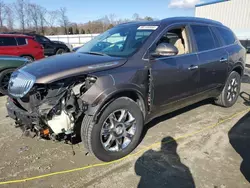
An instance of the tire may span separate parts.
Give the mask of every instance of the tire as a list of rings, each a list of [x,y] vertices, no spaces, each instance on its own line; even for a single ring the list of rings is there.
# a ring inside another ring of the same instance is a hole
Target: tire
[[[219,96],[215,101],[216,104],[219,105],[223,107],[229,107],[233,106],[236,102],[240,93],[241,83],[241,77],[239,73],[234,71],[232,72],[231,72],[229,76],[223,89],[223,90]]]
[[[35,59],[31,56],[26,55],[24,56],[20,56],[27,59],[31,62],[35,61],[33,60]]]
[[[60,48],[56,51],[56,55],[62,54],[66,52],[64,49]]]
[[[7,69],[3,71],[0,73],[0,93],[4,95],[7,95],[8,93],[8,84],[10,77],[12,73],[15,69]]]
[[[83,142],[86,149],[96,156],[99,160],[106,161],[111,161],[122,158],[132,152],[136,147],[138,145],[143,128],[144,122],[143,115],[138,105],[134,101],[126,97],[122,97],[117,99],[112,102],[105,108],[96,124],[93,123],[93,117],[85,115],[82,122],[81,131],[81,138]],[[105,126],[108,126],[104,129],[110,131],[105,137],[103,133],[105,132],[101,133]],[[109,121],[112,115],[116,115],[113,119],[113,128],[111,129],[112,125],[111,121]],[[121,117],[125,117],[119,122],[124,122],[124,124],[118,122]],[[105,147],[105,143],[109,143],[109,147]],[[126,126],[129,127],[131,124],[131,128],[125,128]],[[127,115],[122,116],[122,112]],[[113,138],[109,142],[108,142],[109,138]],[[122,137],[126,134],[127,136]]]

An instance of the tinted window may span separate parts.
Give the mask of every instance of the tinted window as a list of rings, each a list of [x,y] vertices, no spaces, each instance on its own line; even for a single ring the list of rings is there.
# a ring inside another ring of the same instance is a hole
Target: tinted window
[[[18,45],[26,45],[27,43],[25,38],[16,38]]]
[[[48,38],[41,36],[36,36],[36,40],[39,42],[49,42],[50,40]]]
[[[230,30],[222,28],[215,28],[219,31],[218,32],[226,45],[229,45],[234,43],[235,41],[236,40],[234,35]]]
[[[192,25],[191,27],[193,31],[197,46],[198,50],[199,51],[203,51],[215,48],[216,47],[214,41],[214,39],[211,32],[210,31],[208,26]]]
[[[17,45],[16,42],[15,38],[11,37],[0,37],[0,46],[16,46]]]
[[[213,29],[213,28],[210,27],[210,30],[212,35],[214,39],[215,46],[217,47],[221,47],[222,46],[220,41],[219,40],[218,36],[216,34]]]

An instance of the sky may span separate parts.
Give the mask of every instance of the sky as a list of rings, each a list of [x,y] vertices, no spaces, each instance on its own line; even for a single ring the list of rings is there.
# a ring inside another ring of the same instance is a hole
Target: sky
[[[29,0],[29,2],[33,2],[42,6],[50,10],[55,10],[61,7],[67,7],[67,14],[69,18],[70,22],[83,23],[93,20],[99,19],[107,15],[111,14],[115,14],[117,18],[132,18],[133,13],[138,13],[141,17],[148,16],[159,19],[175,16],[194,16],[194,5],[196,4],[209,2],[215,0]],[[8,3],[15,2],[15,0],[7,0]]]

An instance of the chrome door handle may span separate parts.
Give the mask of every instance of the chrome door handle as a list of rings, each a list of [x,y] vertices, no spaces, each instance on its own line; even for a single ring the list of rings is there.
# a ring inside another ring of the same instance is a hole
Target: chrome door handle
[[[221,57],[220,62],[225,62],[229,60],[226,58],[222,58]]]
[[[198,66],[191,66],[187,69],[189,70],[193,70],[198,69]]]

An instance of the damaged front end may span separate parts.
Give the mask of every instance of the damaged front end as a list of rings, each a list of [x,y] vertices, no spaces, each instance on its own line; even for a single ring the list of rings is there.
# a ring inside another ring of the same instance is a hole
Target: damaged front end
[[[39,84],[35,82],[35,78],[26,72],[18,71],[12,75],[9,85],[9,95],[7,105],[8,115],[16,121],[16,126],[21,128],[25,133],[34,136],[39,136],[43,138],[57,140],[65,140],[69,138],[69,136],[75,135],[75,126],[78,119],[88,108],[88,104],[80,98],[96,81],[97,77],[86,75],[64,79],[62,80],[47,84]]]

